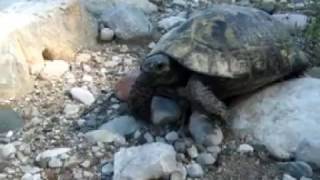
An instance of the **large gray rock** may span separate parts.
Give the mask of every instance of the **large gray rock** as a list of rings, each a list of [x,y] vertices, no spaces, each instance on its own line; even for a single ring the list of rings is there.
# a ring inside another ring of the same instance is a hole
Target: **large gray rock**
[[[101,16],[101,20],[103,24],[113,30],[115,33],[116,38],[118,38],[122,40],[136,40],[147,39],[152,37],[153,29],[153,27],[147,16],[146,16],[142,10],[130,6],[120,5],[105,10],[103,14]]]
[[[307,139],[301,142],[298,147],[295,155],[296,159],[308,162],[312,165],[314,165],[320,168],[320,141],[319,139],[315,139],[311,140]]]
[[[129,0],[131,1],[125,0],[83,0],[89,12],[98,17],[99,16],[107,9],[109,9],[114,6],[123,5],[125,5],[139,9],[148,14],[153,12],[157,11],[157,6],[149,2],[149,0]]]
[[[30,91],[32,87],[32,81],[29,75],[29,70],[33,73],[38,74],[43,66],[45,58],[52,59],[57,59],[72,60],[79,49],[85,46],[90,46],[95,44],[96,30],[88,13],[82,7],[78,0],[37,1],[21,0],[9,5],[3,5],[0,16],[0,24],[1,28],[0,39],[0,98],[6,99],[13,98],[26,93]]]
[[[115,154],[114,163],[114,173],[113,180],[134,179],[145,180],[152,179],[156,179],[167,176],[169,175],[177,170],[176,153],[171,145],[166,144],[157,142],[134,147],[120,149],[120,151]]]
[[[311,161],[316,164],[320,165],[320,158],[315,158],[311,159],[311,157],[320,157],[320,148],[319,143],[320,135],[319,131],[320,127],[320,121],[319,117],[320,107],[320,80],[312,78],[300,78],[281,83],[274,85],[254,94],[250,97],[234,104],[232,108],[232,113],[233,117],[232,124],[233,131],[237,134],[244,135],[251,138],[258,143],[265,145],[268,150],[276,157],[285,159],[293,157],[297,154],[300,160]]]

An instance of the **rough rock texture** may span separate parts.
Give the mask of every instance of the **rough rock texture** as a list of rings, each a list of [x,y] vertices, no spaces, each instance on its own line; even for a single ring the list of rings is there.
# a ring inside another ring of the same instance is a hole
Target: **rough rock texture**
[[[144,14],[142,10],[128,6],[122,5],[120,6],[116,6],[105,10],[101,17],[102,23],[114,31],[116,38],[118,38],[122,40],[136,40],[147,39],[152,37],[153,27],[147,16]],[[121,21],[118,20],[121,19]]]
[[[150,13],[156,11],[157,11],[157,6],[156,6],[148,1],[149,0],[129,0],[131,1],[125,0],[83,0],[85,3],[88,10],[94,15],[98,17],[99,16],[107,9],[113,6],[123,5],[127,5],[141,10],[146,13]]]
[[[176,170],[176,153],[171,145],[166,144],[162,143],[149,143],[151,144],[146,144],[142,146],[133,147],[129,148],[124,148],[120,149],[120,151],[115,154],[114,167],[114,180],[133,179],[146,180],[151,179],[155,179],[169,175]]]
[[[273,14],[273,17],[277,19],[288,26],[291,30],[295,30],[300,29],[302,30],[305,29],[308,24],[308,18],[307,16],[303,14],[293,13],[287,13],[285,14]]]
[[[0,64],[0,98],[8,98],[23,94],[31,89],[31,82],[29,74],[29,69],[33,71],[37,71],[41,70],[41,65],[44,59],[61,59],[70,60],[74,58],[75,54],[83,45],[88,46],[94,43],[95,32],[88,15],[81,6],[78,0],[33,1],[24,0],[15,3],[2,9],[0,16],[1,33],[0,34],[0,53],[1,57]]]
[[[320,127],[319,113],[320,109],[320,96],[319,92],[320,84],[320,80],[312,78],[300,78],[277,84],[263,90],[253,95],[247,99],[239,102],[234,105],[232,109],[233,113],[233,122],[232,127],[235,133],[247,135],[265,146],[276,157],[285,159],[294,156],[295,154],[299,154],[299,159],[309,161],[311,156],[316,156],[316,152],[320,152],[315,150],[316,146],[301,146],[304,144],[320,144],[316,142],[320,137],[319,131]],[[319,162],[312,162],[319,165]],[[300,146],[304,148],[297,148]]]

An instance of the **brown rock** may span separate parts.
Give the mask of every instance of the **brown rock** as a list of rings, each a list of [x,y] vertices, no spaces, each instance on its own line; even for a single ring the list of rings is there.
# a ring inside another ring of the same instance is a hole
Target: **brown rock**
[[[119,99],[123,101],[127,101],[128,99],[129,93],[133,84],[140,73],[140,71],[139,70],[135,70],[130,72],[116,83],[115,87],[115,91],[116,95]]]

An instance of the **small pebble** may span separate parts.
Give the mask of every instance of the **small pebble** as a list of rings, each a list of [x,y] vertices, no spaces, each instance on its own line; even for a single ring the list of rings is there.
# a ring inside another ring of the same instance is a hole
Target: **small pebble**
[[[213,157],[213,155],[208,153],[203,153],[199,154],[197,158],[197,162],[202,165],[211,165],[215,163],[216,159],[217,158]]]
[[[100,39],[103,41],[109,41],[113,40],[115,34],[113,30],[109,28],[102,28],[100,31]]]
[[[208,148],[207,146],[207,151],[213,154],[219,154],[221,152],[221,148],[218,146],[209,146]]]
[[[89,168],[91,166],[91,162],[89,160],[85,160],[82,164],[81,162],[81,166],[84,168]]]
[[[91,59],[91,55],[86,53],[79,53],[78,55],[77,53],[76,60],[78,62],[87,62]]]
[[[95,100],[94,96],[93,95],[89,90],[83,88],[77,87],[75,87],[70,90],[70,93],[73,99],[75,99],[81,102],[86,105],[90,106]]]
[[[189,177],[194,178],[201,178],[204,174],[204,172],[202,168],[199,164],[195,163],[193,163],[188,165],[187,166],[187,173]]]
[[[113,172],[113,164],[112,163],[108,163],[104,165],[103,166],[101,170],[101,172],[103,175],[107,175],[108,176],[112,174]]]
[[[184,153],[185,152],[187,148],[187,144],[183,141],[176,141],[174,145],[175,150],[178,152]]]
[[[56,158],[53,158],[49,160],[48,166],[51,168],[57,168],[62,167],[63,163],[60,159]]]
[[[174,131],[170,132],[165,136],[165,139],[169,142],[173,142],[177,140],[178,138],[178,134]]]
[[[245,153],[253,153],[254,149],[251,145],[247,144],[242,144],[238,147],[237,151],[242,154]]]
[[[196,147],[197,146],[192,145],[191,147],[187,149],[187,154],[188,152],[189,157],[194,158],[198,157],[198,151]]]
[[[147,132],[147,133],[144,134],[144,139],[147,140],[145,141],[149,143],[154,142],[154,138],[151,134]]]
[[[133,134],[134,139],[138,139],[141,135],[142,134],[140,130],[137,130],[134,134],[134,136]]]

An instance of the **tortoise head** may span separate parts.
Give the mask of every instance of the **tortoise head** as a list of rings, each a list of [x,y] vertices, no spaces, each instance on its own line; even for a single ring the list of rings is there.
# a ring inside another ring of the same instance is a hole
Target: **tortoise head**
[[[159,53],[147,57],[141,65],[141,70],[145,75],[146,76],[145,81],[148,81],[148,84],[152,86],[156,86],[171,85],[179,81],[179,76],[178,74],[180,73],[169,56],[166,55],[161,53]]]

